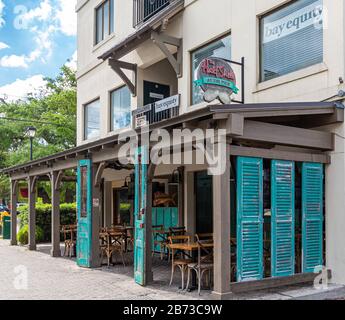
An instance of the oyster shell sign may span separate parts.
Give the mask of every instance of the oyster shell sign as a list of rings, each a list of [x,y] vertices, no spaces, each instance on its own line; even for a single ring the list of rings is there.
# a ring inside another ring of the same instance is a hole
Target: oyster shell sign
[[[217,99],[224,104],[231,104],[231,96],[233,93],[237,94],[239,90],[236,86],[236,76],[229,62],[219,58],[205,58],[200,64],[197,70],[197,80],[194,81],[195,85],[200,86],[204,92],[204,100],[207,102],[211,102]]]

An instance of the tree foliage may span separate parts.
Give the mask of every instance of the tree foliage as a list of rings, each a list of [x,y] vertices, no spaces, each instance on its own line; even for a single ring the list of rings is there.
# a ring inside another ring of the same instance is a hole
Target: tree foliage
[[[76,143],[76,106],[77,96],[76,92],[77,84],[75,71],[65,66],[63,66],[59,75],[55,79],[46,78],[46,86],[37,93],[29,95],[28,99],[11,102],[0,102],[0,170],[4,168],[24,163],[29,161],[30,151],[30,141],[26,134],[26,130],[28,126],[34,126],[37,130],[36,136],[33,143],[33,158],[37,159],[74,147]],[[0,179],[0,198],[8,195],[8,180],[2,176]]]

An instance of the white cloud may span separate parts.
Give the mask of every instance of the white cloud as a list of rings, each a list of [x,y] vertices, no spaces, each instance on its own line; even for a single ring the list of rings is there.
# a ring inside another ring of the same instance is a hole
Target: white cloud
[[[4,2],[2,1],[4,0],[0,0],[0,28],[4,26],[5,25],[5,21],[3,17],[3,13],[5,6]]]
[[[22,18],[25,24],[31,24],[29,23],[36,21],[34,20],[43,21],[47,21],[51,18],[53,10],[51,5],[50,0],[43,0],[38,7],[35,8],[28,11],[24,14],[23,14],[21,18]]]
[[[5,97],[7,101],[15,101],[21,99],[31,93],[38,93],[41,88],[45,86],[46,82],[44,79],[43,75],[35,75],[24,80],[18,79],[14,82],[10,84],[0,87],[0,96]]]
[[[0,60],[0,65],[1,67],[14,68],[27,68],[28,66],[28,64],[26,62],[27,58],[23,55],[20,56],[16,55],[5,55],[7,56],[3,56]]]
[[[77,52],[76,50],[71,58],[65,65],[73,70],[77,70]]]
[[[5,43],[3,42],[0,42],[0,50],[11,48]]]
[[[57,10],[56,17],[58,21],[59,30],[64,34],[68,36],[75,36],[77,32],[77,16],[75,11],[77,0],[58,0],[58,5],[59,9]]]

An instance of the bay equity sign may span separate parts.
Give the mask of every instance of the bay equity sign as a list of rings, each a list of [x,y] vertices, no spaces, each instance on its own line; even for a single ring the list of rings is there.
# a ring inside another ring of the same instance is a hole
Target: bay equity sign
[[[263,43],[267,43],[276,40],[294,33],[305,28],[313,25],[317,28],[321,28],[323,24],[324,13],[323,2],[322,0],[318,0],[278,20],[269,23],[265,23],[263,33]]]

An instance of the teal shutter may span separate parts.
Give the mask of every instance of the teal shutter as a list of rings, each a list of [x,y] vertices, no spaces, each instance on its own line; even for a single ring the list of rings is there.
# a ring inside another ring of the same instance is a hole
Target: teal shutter
[[[145,233],[146,223],[147,189],[147,172],[148,148],[144,146],[137,148],[135,163],[135,196],[134,205],[135,227],[135,235],[134,258],[134,274],[135,282],[143,286],[146,284],[145,273],[145,261],[146,239]]]
[[[303,273],[309,273],[314,272],[315,268],[323,265],[323,187],[323,164],[313,163],[303,163],[302,168],[302,267]]]
[[[263,278],[263,160],[258,158],[252,158],[238,157],[237,160],[237,278],[239,282],[253,280],[259,280]]]
[[[79,160],[77,175],[77,215],[78,219],[77,232],[77,245],[76,249],[77,253],[77,265],[83,267],[91,267],[92,237],[92,163],[90,159]]]
[[[294,226],[295,218],[295,190],[294,186],[295,176],[295,164],[291,161],[285,161],[273,160],[271,163],[271,205],[272,209],[271,214],[271,228],[272,234],[271,251],[272,277],[287,276],[293,275],[295,272],[295,224]]]

